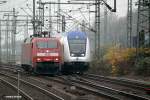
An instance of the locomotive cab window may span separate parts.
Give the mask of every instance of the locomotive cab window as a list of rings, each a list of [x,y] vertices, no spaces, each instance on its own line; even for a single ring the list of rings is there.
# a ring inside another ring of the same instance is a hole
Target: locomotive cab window
[[[48,48],[57,48],[57,41],[48,41]]]
[[[38,41],[37,43],[37,47],[40,48],[47,48],[47,42],[43,41]]]
[[[57,48],[57,41],[38,41],[37,43],[37,47],[40,48]]]

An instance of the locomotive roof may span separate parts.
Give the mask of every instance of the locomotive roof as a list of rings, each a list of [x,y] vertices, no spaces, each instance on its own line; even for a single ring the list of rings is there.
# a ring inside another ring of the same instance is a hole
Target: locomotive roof
[[[77,31],[71,31],[73,32],[68,32],[67,37],[70,39],[75,39],[73,38],[79,39],[77,38],[83,39],[87,38],[87,36],[85,32]]]
[[[38,40],[58,40],[58,38],[53,37],[49,38],[45,37],[39,38],[41,37],[33,37],[31,38],[26,38],[24,41],[25,43],[34,42]]]
[[[32,38],[32,40],[58,40],[58,39],[54,37],[49,38],[41,37],[43,38],[39,38],[35,37],[37,38]]]

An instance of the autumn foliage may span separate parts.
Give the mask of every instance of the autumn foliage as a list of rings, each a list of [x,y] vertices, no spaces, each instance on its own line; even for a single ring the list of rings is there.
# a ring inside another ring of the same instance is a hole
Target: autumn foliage
[[[94,58],[92,62],[91,63],[90,73],[106,75],[120,76],[121,75],[137,75],[150,76],[150,48],[120,48],[120,46],[113,46],[113,47],[105,49],[105,52],[103,52],[103,58],[98,59],[95,55],[93,58]]]
[[[107,53],[104,57],[104,59],[108,61],[110,64],[115,66],[116,65],[117,65],[122,62],[129,61],[131,58],[135,57],[135,52],[136,52],[135,48],[130,48],[132,49],[126,48],[122,48],[124,49],[118,48],[110,48],[107,52]]]
[[[110,65],[111,63],[112,68],[112,72],[111,73],[116,76],[117,75],[125,74],[129,72],[132,68],[132,66],[134,63],[134,61],[136,53],[136,49],[134,48],[119,48],[116,46],[117,47],[113,47],[109,49],[108,48],[106,55],[105,54],[104,58]]]
[[[111,64],[112,69],[111,71],[112,75],[116,76],[118,75],[122,75],[134,72],[136,67],[135,65],[137,65],[139,69],[140,68],[142,67],[139,67],[139,63],[140,65],[142,64],[139,62],[143,60],[137,61],[136,57],[137,58],[138,55],[140,57],[138,58],[145,57],[143,58],[150,56],[150,49],[148,48],[142,48],[138,49],[134,48],[120,48],[116,46],[108,49],[106,54],[104,56],[104,60],[108,62],[110,64]],[[145,66],[144,64],[143,66]],[[142,63],[143,65],[143,62]]]

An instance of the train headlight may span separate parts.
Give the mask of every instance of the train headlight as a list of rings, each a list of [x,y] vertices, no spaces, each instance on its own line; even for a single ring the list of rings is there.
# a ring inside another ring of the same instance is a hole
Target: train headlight
[[[37,58],[37,61],[41,61],[41,59],[39,58]]]
[[[85,56],[85,54],[81,54],[81,56]]]
[[[57,61],[58,61],[58,58],[54,59]]]
[[[75,54],[71,54],[72,57],[76,55]]]

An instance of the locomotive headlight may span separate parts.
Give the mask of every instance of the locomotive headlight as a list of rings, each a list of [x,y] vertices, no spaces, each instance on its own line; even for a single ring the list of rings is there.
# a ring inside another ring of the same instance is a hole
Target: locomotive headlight
[[[85,54],[81,54],[81,56],[85,56]]]
[[[71,54],[72,58],[74,55],[75,54]]]
[[[37,58],[37,61],[41,61],[41,59],[39,58]]]
[[[57,61],[58,61],[58,58],[54,59]]]

